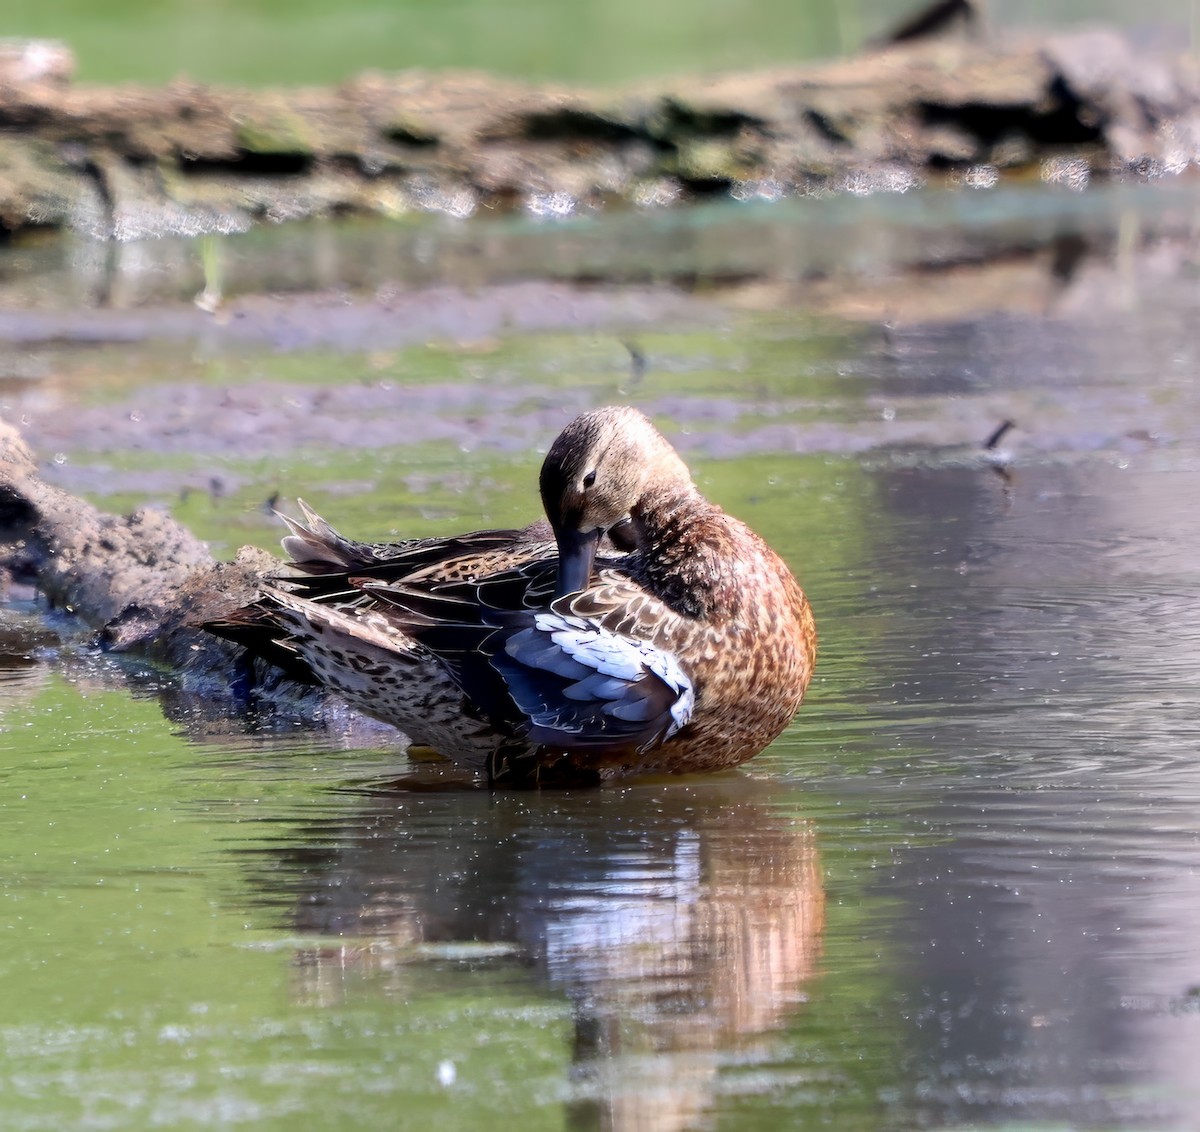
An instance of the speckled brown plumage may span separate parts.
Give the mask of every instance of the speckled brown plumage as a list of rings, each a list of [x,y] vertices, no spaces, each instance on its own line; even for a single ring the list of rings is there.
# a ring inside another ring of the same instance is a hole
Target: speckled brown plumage
[[[649,772],[685,773],[734,766],[754,756],[782,732],[800,705],[815,661],[816,629],[806,597],[783,561],[749,527],[703,499],[674,449],[637,410],[613,407],[585,414],[568,425],[549,451],[540,478],[549,526],[379,546],[345,540],[309,511],[284,542],[298,573],[272,586],[244,616],[214,627],[275,661],[329,685],[359,707],[451,758],[515,781],[594,779]]]

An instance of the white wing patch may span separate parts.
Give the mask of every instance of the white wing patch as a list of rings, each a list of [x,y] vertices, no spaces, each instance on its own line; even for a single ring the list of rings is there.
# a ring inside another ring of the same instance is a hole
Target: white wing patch
[[[531,721],[531,738],[540,742],[559,742],[567,746],[600,746],[636,743],[641,750],[669,739],[690,721],[695,701],[693,685],[673,655],[646,642],[618,635],[592,620],[545,610],[534,615],[532,625],[513,634],[504,644],[503,654],[493,661],[505,677],[514,700]]]

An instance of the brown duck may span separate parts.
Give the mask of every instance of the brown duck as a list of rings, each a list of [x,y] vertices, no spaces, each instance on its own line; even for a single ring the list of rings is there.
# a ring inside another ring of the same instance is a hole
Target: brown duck
[[[539,479],[548,525],[388,544],[366,544],[344,539],[305,506],[305,523],[287,520],[292,533],[282,541],[294,572],[267,585],[260,600],[229,620],[207,626],[297,675],[328,685],[357,708],[403,730],[413,741],[487,773],[491,782],[595,781],[633,773],[706,771],[740,764],[763,750],[792,720],[811,678],[816,651],[816,627],[806,596],[784,563],[753,530],[701,497],[682,459],[644,415],[629,407],[607,407],[583,414],[565,427],[546,457]]]

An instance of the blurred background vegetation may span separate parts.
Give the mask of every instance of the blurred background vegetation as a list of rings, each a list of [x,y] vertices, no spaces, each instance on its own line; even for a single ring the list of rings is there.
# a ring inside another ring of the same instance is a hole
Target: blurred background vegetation
[[[387,69],[468,67],[533,79],[609,83],[674,73],[763,66],[850,52],[922,5],[919,0],[606,0],[510,0],[502,5],[480,0],[232,0],[9,0],[0,23],[0,35],[66,39],[79,57],[79,80],[164,82],[183,75],[196,81],[244,84],[337,82],[367,68]],[[1026,29],[1089,22],[1116,23],[1137,39],[1154,39],[1169,48],[1196,41],[1198,0],[1008,0],[990,5],[989,20],[997,28]]]

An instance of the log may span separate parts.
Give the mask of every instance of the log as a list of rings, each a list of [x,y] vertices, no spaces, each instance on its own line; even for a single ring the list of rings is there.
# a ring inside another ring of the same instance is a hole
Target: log
[[[215,720],[272,718],[312,726],[326,714],[329,697],[320,689],[294,683],[263,664],[249,660],[243,650],[198,628],[202,622],[227,616],[257,595],[261,579],[280,570],[281,560],[256,548],[244,547],[232,562],[216,563],[205,545],[164,512],[144,507],[124,517],[102,511],[84,499],[45,482],[38,476],[36,460],[15,427],[0,419],[0,572],[7,584],[31,586],[53,610],[71,614],[87,631],[87,646],[148,661],[160,667],[171,686],[164,689],[164,711],[204,732]]]
[[[482,206],[560,213],[617,200],[645,204],[704,198],[909,186],[945,170],[984,166],[1018,172],[1069,159],[1093,175],[1127,171],[1152,176],[1184,168],[1195,159],[1200,132],[1200,83],[1190,57],[1158,58],[1136,49],[1114,31],[1102,29],[1007,44],[908,37],[847,59],[754,72],[645,83],[614,90],[523,83],[470,72],[366,74],[335,88],[239,89],[178,82],[165,86],[77,86],[65,81],[0,81],[0,228],[70,227],[109,239],[242,231],[257,223],[345,213],[395,215],[428,209],[466,216]]]

